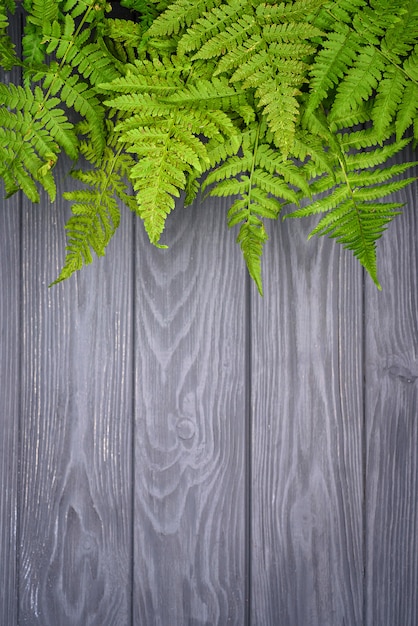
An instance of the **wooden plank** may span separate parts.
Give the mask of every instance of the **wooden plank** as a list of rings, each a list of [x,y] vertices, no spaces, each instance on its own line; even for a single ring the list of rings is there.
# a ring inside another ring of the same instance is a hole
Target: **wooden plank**
[[[108,255],[66,282],[48,290],[48,284],[55,278],[64,258],[64,218],[68,217],[61,198],[52,206],[44,196],[38,208],[25,202],[23,217],[24,272],[23,281],[23,391],[20,525],[21,531],[20,622],[48,626],[67,625],[99,626],[129,623],[131,612],[131,520],[132,346],[132,216],[125,210],[120,228],[110,245]],[[56,177],[60,181],[59,198],[64,184],[71,184],[62,170]]]
[[[0,337],[0,421],[1,425],[0,448],[0,624],[17,624],[17,597],[18,577],[16,563],[16,548],[18,541],[17,515],[19,410],[20,398],[20,362],[21,342],[20,319],[20,295],[21,291],[20,240],[21,202],[17,194],[7,201],[3,201],[4,189],[2,183],[0,191],[1,202],[0,213]],[[9,33],[19,50],[21,36],[21,23],[18,14],[11,22]],[[14,83],[19,80],[20,72],[16,67],[9,72],[1,71],[0,76],[2,84]]]
[[[407,202],[402,215],[397,217],[381,240],[378,251],[378,263],[383,291],[379,293],[370,282],[366,283],[366,342],[367,352],[366,375],[367,457],[366,502],[367,506],[367,560],[366,565],[367,587],[367,624],[414,626],[418,623],[418,376],[418,187],[416,183],[396,196],[397,201]],[[397,162],[417,159],[417,152],[409,148],[398,157]]]
[[[254,294],[252,321],[252,442],[252,490],[251,625],[292,625],[326,626],[362,624],[362,602],[362,310],[361,271],[352,257],[332,241],[317,239],[308,243],[306,239],[315,222],[291,220],[270,225],[271,237],[263,260],[265,289],[264,300]]]
[[[136,314],[135,530],[134,624],[193,624],[245,624],[245,422],[246,416],[245,365],[245,269],[233,236],[225,227],[226,203],[207,201],[187,209],[179,208],[170,217],[165,238],[171,247],[165,251],[151,248],[142,227],[138,228]]]
[[[20,321],[20,197],[16,196],[0,207],[0,231],[1,235],[0,256],[0,331],[1,335],[0,348],[0,419],[1,425],[0,450],[0,624],[17,624],[17,574],[16,567],[18,446],[20,382],[20,354],[21,344]]]

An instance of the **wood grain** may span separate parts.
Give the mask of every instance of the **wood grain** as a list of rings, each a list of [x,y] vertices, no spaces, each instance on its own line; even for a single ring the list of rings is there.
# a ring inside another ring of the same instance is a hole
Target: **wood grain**
[[[406,203],[403,214],[397,217],[383,237],[378,248],[378,261],[383,292],[378,292],[370,283],[366,283],[366,355],[367,474],[366,479],[367,533],[366,537],[367,553],[366,571],[367,589],[367,624],[414,626],[418,623],[418,336],[418,184],[415,184],[397,195],[397,200]],[[398,156],[397,162],[417,160],[417,152],[409,148]]]
[[[20,316],[21,312],[21,255],[20,236],[21,206],[20,195],[16,194],[0,207],[0,389],[0,421],[1,425],[0,440],[0,624],[13,625],[17,623],[18,589],[17,553],[18,537],[17,514],[17,501],[19,457],[20,364],[21,344]],[[10,26],[9,33],[19,52],[21,36],[21,24],[19,11]],[[20,72],[16,67],[9,71],[0,70],[0,77],[2,84],[14,83],[19,80]],[[0,197],[4,197],[4,187],[1,183]]]
[[[362,297],[361,272],[351,256],[329,240],[305,241],[315,222],[305,220],[273,224],[263,263],[264,269],[265,296],[262,300],[253,293],[251,348],[252,358],[251,386],[252,390],[252,529],[251,587],[252,591],[251,626],[285,626],[306,625],[313,626],[360,625],[362,613]]]
[[[17,523],[18,432],[19,428],[20,355],[21,345],[20,318],[20,197],[16,196],[0,210],[0,231],[2,238],[0,249],[0,331],[1,335],[0,348],[0,419],[1,425],[0,448],[0,624],[17,624],[17,592],[18,581],[16,567]]]
[[[69,625],[98,626],[128,624],[130,619],[131,573],[131,524],[132,478],[131,474],[132,356],[132,217],[124,213],[121,226],[110,246],[108,255],[68,281],[50,289],[48,285],[56,276],[64,258],[64,237],[63,222],[66,212],[61,199],[52,206],[44,196],[38,208],[25,202],[23,217],[23,325],[22,438],[20,524],[21,531],[20,614],[21,623],[46,626]],[[63,170],[58,172],[60,198],[64,186],[70,185]]]
[[[134,624],[207,626],[218,624],[245,624],[245,422],[246,418],[245,357],[246,310],[245,305],[245,270],[232,233],[225,228],[226,205],[222,202],[196,202],[193,208],[177,210],[170,218],[165,238],[170,247],[167,251],[152,249],[141,226],[138,230],[136,276],[136,356],[135,481]]]

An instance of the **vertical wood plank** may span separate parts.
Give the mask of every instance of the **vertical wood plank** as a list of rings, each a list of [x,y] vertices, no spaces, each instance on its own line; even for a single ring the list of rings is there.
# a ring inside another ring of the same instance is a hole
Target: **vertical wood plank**
[[[48,289],[64,259],[64,221],[67,215],[61,199],[52,206],[44,196],[38,207],[25,203],[23,219],[24,264],[23,369],[22,458],[21,527],[20,616],[21,623],[46,626],[68,625],[101,626],[129,623],[131,587],[131,518],[132,301],[132,220],[125,209],[121,226],[110,245],[108,255],[66,282]],[[63,171],[56,174],[60,184],[57,197],[61,198],[62,187],[72,184]]]
[[[136,334],[135,539],[134,623],[151,625],[186,624],[192,626],[215,624],[244,624],[245,614],[245,350],[245,270],[232,234],[225,227],[226,206],[224,202],[196,204],[190,209],[179,208],[170,217],[165,238],[171,247],[166,251],[151,248],[141,225],[138,229],[137,252]]]
[[[252,562],[252,625],[309,626],[353,625],[362,623],[362,333],[362,290],[361,272],[351,256],[329,240],[305,241],[315,222],[294,220],[271,225],[271,238],[264,257],[265,298],[261,299],[254,294],[252,325]]]
[[[0,247],[0,422],[1,426],[0,441],[0,623],[5,625],[17,623],[17,612],[18,600],[17,596],[18,576],[16,562],[18,537],[17,518],[18,465],[19,447],[18,443],[19,427],[21,330],[20,325],[20,309],[21,272],[20,239],[21,203],[18,193],[7,201],[3,200],[5,190],[1,184],[0,229],[1,242]],[[21,36],[21,27],[20,12],[10,22],[9,34],[19,50]],[[1,70],[0,75],[2,84],[15,83],[19,80],[20,69],[14,68],[10,71]]]
[[[20,383],[20,352],[21,348],[20,315],[20,197],[16,196],[7,203],[0,207],[0,231],[1,235],[0,256],[0,331],[1,335],[0,348],[0,421],[1,425],[0,448],[0,624],[17,624],[17,582],[16,559],[17,531],[17,500],[18,444]]]
[[[366,499],[367,507],[367,561],[366,566],[367,588],[367,624],[414,626],[418,621],[418,333],[418,184],[414,185],[396,195],[396,201],[407,202],[402,215],[395,219],[381,240],[378,251],[378,264],[383,292],[378,292],[370,283],[366,283],[366,349],[367,483]],[[417,160],[417,152],[410,147],[397,157],[397,162]]]

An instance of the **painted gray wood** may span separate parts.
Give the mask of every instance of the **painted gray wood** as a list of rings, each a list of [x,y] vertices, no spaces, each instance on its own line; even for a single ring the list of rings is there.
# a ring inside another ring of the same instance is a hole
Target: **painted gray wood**
[[[164,251],[151,248],[140,224],[126,213],[107,256],[69,281],[48,291],[64,255],[63,224],[67,213],[61,201],[32,206],[24,200],[22,218],[15,197],[3,204],[1,237],[2,419],[1,469],[2,623],[8,625],[219,624],[323,624],[413,626],[417,620],[417,519],[416,284],[416,186],[403,194],[410,206],[387,232],[379,250],[383,293],[377,292],[350,255],[328,240],[305,242],[309,222],[270,224],[271,239],[264,258],[265,298],[261,299],[249,285],[234,237],[225,228],[226,205],[210,201],[177,211],[169,219],[166,237],[171,249]]]
[[[418,217],[418,183],[398,194],[400,200],[407,203],[402,215],[398,216],[381,242],[378,258],[383,289],[381,294],[366,285],[366,379],[365,383],[366,397],[365,411],[367,428],[366,472],[366,561],[367,623],[382,626],[402,625],[413,626],[418,623],[418,352]],[[399,157],[404,160],[417,158],[410,147]]]
[[[56,276],[64,255],[63,225],[66,211],[60,199],[54,206],[43,196],[40,206],[35,208],[24,201],[22,233],[23,250],[22,319],[23,350],[22,361],[21,456],[19,540],[20,552],[19,623],[46,626],[128,624],[130,620],[131,590],[132,519],[131,515],[132,485],[132,326],[132,215],[126,215],[112,245],[115,253],[64,284],[48,290],[48,285]]]
[[[14,198],[7,207],[0,207],[0,231],[2,240],[0,247],[0,405],[0,421],[1,425],[0,442],[0,618],[0,624],[16,624],[18,575],[16,564],[18,554],[17,545],[17,488],[20,404],[20,355],[21,337],[19,319],[20,287],[20,198]]]
[[[15,624],[17,619],[18,560],[19,556],[17,540],[18,474],[20,410],[20,372],[21,337],[20,318],[21,278],[21,240],[20,236],[21,204],[21,196],[15,196],[6,203],[1,203],[0,210],[0,390],[0,556],[0,624]],[[10,35],[19,50],[20,32],[20,21],[15,21],[10,29]],[[14,82],[20,77],[18,71],[3,72],[3,83]],[[5,194],[1,185],[0,198]]]
[[[226,206],[222,203],[215,207],[207,202],[184,210],[182,215],[175,214],[169,221],[165,238],[171,244],[168,251],[151,249],[142,226],[138,230],[136,249],[135,402],[134,623],[151,625],[182,624],[201,626],[212,624],[244,624],[246,607],[245,593],[246,521],[245,509],[246,399],[246,320],[245,275],[239,252],[225,226]]]
[[[252,512],[251,551],[252,624],[260,626],[265,624],[325,626],[362,624],[362,319],[361,272],[350,256],[328,240],[307,243],[305,238],[314,225],[311,220],[272,225],[269,245],[264,256],[265,278],[265,298],[253,297],[251,379],[252,401],[252,453],[251,490]]]

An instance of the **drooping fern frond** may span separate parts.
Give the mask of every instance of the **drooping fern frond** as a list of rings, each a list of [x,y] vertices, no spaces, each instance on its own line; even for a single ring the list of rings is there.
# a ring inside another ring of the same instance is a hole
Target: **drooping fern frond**
[[[308,187],[293,163],[285,160],[275,152],[271,145],[271,133],[267,132],[265,123],[255,123],[251,126],[239,145],[235,142],[236,153],[226,157],[221,164],[208,174],[203,184],[203,189],[212,187],[208,193],[212,196],[238,196],[228,211],[228,227],[240,225],[237,241],[240,245],[250,275],[256,283],[258,290],[262,295],[261,258],[264,245],[268,238],[264,223],[264,219],[277,219],[284,201],[292,203],[299,200],[293,187],[300,187],[306,192]]]
[[[409,168],[416,166],[418,162],[411,162],[388,166],[387,161],[406,146],[408,140],[386,144],[383,148],[365,149],[376,144],[376,131],[372,128],[349,133],[341,133],[334,135],[337,143],[330,147],[333,157],[334,165],[332,175],[327,171],[316,171],[310,186],[311,193],[316,199],[305,207],[297,209],[285,217],[302,217],[319,214],[324,214],[309,236],[318,235],[327,235],[335,239],[354,254],[380,289],[377,274],[376,251],[376,243],[392,219],[399,213],[402,203],[382,200],[400,190],[416,179],[401,177]],[[314,133],[321,127],[308,119]]]
[[[84,188],[64,193],[64,198],[71,202],[72,215],[65,226],[67,233],[66,259],[58,278],[51,284],[56,284],[67,278],[84,266],[92,263],[93,253],[99,256],[104,256],[106,249],[120,222],[120,210],[118,199],[133,211],[136,203],[133,196],[129,193],[128,176],[134,164],[133,159],[128,155],[123,153],[123,146],[116,146],[114,141],[105,146],[104,159],[105,167],[101,167],[101,162],[92,163],[96,166],[90,170],[74,170],[71,176],[85,185]],[[91,157],[86,144],[87,150],[85,156]]]
[[[220,80],[211,91],[207,82],[201,80],[194,83],[192,87],[185,85],[182,77],[183,67],[174,62],[138,62],[125,77],[103,85],[102,89],[121,94],[106,102],[112,109],[125,112],[126,119],[120,122],[115,130],[120,133],[120,141],[126,144],[127,151],[136,155],[139,162],[131,169],[130,176],[138,202],[138,213],[143,220],[151,242],[157,245],[163,231],[166,218],[174,207],[175,199],[187,185],[187,176],[192,172],[203,173],[210,164],[202,137],[222,139],[236,129],[225,111],[236,101],[237,109],[247,103],[233,88],[221,89],[226,86]]]

